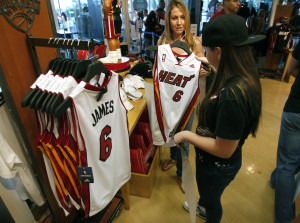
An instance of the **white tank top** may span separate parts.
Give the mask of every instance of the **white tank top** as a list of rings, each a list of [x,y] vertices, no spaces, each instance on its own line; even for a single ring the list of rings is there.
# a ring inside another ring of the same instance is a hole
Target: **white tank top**
[[[151,125],[153,140],[155,145],[173,146],[175,145],[173,137],[176,133],[184,129],[197,102],[198,97],[200,93],[199,84],[201,61],[197,60],[194,53],[189,54],[179,62],[175,56],[169,44],[167,44],[158,46],[154,68],[153,84],[154,90],[154,94],[152,100],[152,104],[156,106],[151,106]]]

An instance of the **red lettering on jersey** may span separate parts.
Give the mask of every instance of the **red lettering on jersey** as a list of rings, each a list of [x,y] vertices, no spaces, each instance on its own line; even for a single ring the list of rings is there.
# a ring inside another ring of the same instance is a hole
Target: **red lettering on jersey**
[[[105,162],[110,155],[112,147],[112,141],[110,137],[107,137],[110,135],[111,131],[111,127],[107,125],[102,129],[102,131],[100,137],[100,160]]]
[[[172,82],[174,78],[174,76],[177,74],[173,73],[169,72],[169,73],[165,80],[165,83],[172,84],[174,84]]]
[[[194,75],[189,76],[191,77],[184,77],[181,75],[180,74],[176,75],[176,73],[173,73],[166,71],[161,70],[159,73],[159,78],[160,82],[164,82],[169,84],[179,86],[183,88],[184,88],[189,81],[193,78],[196,76]]]
[[[166,77],[169,72],[161,70],[159,73],[159,78],[160,82],[164,82],[164,81]]]
[[[180,86],[182,81],[183,76],[181,75],[177,75],[173,82],[173,85]]]
[[[184,80],[181,86],[182,87],[184,88],[186,86],[187,82],[191,80],[191,79],[195,77],[195,75],[191,75],[190,77],[184,77]]]

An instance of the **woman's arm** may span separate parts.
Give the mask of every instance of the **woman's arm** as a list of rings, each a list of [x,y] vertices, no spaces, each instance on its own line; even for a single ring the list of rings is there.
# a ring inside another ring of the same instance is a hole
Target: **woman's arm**
[[[203,45],[202,47],[202,42],[200,38],[201,37],[195,37],[195,41],[194,45],[195,43],[194,49],[193,51],[196,56],[201,57],[205,57],[204,50]]]
[[[184,141],[186,141],[192,144],[213,155],[223,159],[230,158],[238,146],[239,140],[232,140],[224,139],[219,137],[213,138],[200,136],[190,131],[183,131],[178,133],[174,136],[174,140],[177,146],[180,148],[180,143]]]
[[[200,60],[197,58],[203,57],[201,58],[205,57],[204,50],[203,46],[202,45],[201,39],[199,37],[195,37],[195,39],[194,54],[195,54],[197,59]],[[200,71],[200,75],[204,77],[208,76],[210,73],[211,72],[206,70],[202,67]]]

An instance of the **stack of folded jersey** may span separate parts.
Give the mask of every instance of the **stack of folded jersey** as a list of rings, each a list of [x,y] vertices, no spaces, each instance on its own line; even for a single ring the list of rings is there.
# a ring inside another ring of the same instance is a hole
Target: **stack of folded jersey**
[[[123,80],[123,82],[122,87],[128,97],[134,101],[138,100],[138,99],[142,98],[143,94],[139,91],[137,89],[141,88],[145,88],[144,84],[144,80],[140,76],[136,75],[127,74]]]

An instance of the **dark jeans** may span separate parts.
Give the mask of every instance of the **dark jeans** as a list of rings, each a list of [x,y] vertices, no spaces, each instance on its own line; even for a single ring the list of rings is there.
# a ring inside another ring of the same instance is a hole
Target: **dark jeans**
[[[292,221],[296,216],[295,208],[295,204],[293,201],[294,193],[296,185],[295,184],[295,176],[298,172],[300,167],[300,113],[283,112],[281,120],[281,124],[279,140],[278,144],[277,157],[277,162],[276,169],[273,171],[270,182],[275,188],[275,223],[287,223]]]
[[[196,149],[196,177],[199,194],[200,194],[199,205],[203,206],[206,210],[206,223],[216,223],[221,221],[222,215],[221,196],[224,190],[235,177],[241,167],[242,163],[241,158],[233,163],[229,165],[215,164],[214,162],[203,159],[203,156],[200,155],[198,149]]]

